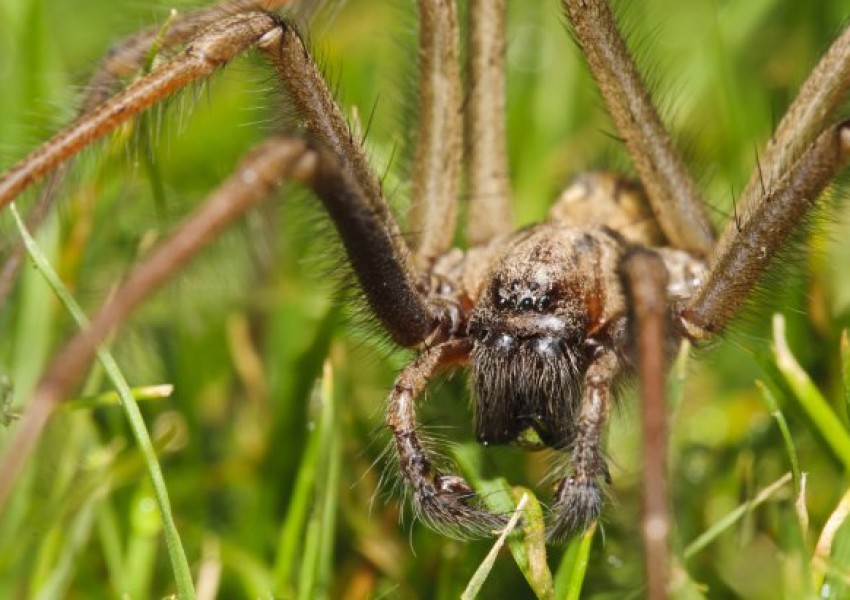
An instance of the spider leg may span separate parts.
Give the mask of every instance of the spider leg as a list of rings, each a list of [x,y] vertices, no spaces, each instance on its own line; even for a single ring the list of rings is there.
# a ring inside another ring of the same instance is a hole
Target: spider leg
[[[225,17],[242,12],[262,10],[274,10],[291,3],[293,0],[227,0],[211,6],[177,15],[170,19],[165,29],[161,26],[154,26],[134,33],[117,42],[97,66],[86,87],[76,118],[80,119],[105,101],[118,90],[121,78],[138,73],[150,58],[153,45],[165,50],[186,42],[206,27]],[[38,199],[27,216],[27,228],[32,231],[37,230],[43,220],[50,211],[70,165],[70,160],[55,169],[47,179]],[[25,252],[24,243],[19,243],[12,249],[0,273],[0,306],[4,305],[17,277]]]
[[[827,126],[841,102],[846,99],[850,75],[850,28],[840,35],[814,69],[785,115],[761,157],[759,168],[755,170],[744,192],[740,218],[729,222],[723,232],[712,258],[707,279],[683,312],[683,327],[694,338],[707,337],[722,330],[754,286],[784,241],[805,216],[822,191],[850,160],[850,121]]]
[[[469,201],[469,212],[476,217],[468,220],[467,235],[470,245],[482,244],[499,235],[510,232],[513,227],[510,187],[508,175],[505,123],[505,30],[506,0],[471,0],[469,8],[469,74],[471,82],[468,92],[466,125],[468,141],[467,177]]]
[[[392,218],[382,194],[380,183],[371,168],[360,139],[356,138],[349,124],[339,108],[320,71],[296,28],[290,22],[282,21],[278,29],[262,40],[258,45],[272,64],[283,86],[288,93],[310,136],[335,155],[341,167],[351,172],[372,208],[390,225]],[[396,226],[393,236],[400,236]]]
[[[185,50],[163,65],[137,81],[66,128],[0,176],[0,208],[4,207],[27,187],[54,169],[97,139],[165,97],[195,81],[209,76],[218,68],[238,55],[280,25],[279,20],[268,13],[250,12],[223,19],[204,31]]]
[[[463,134],[458,14],[456,2],[441,0],[419,0],[419,95],[418,122],[412,178],[411,202],[407,225],[417,266],[423,271],[430,267],[435,258],[445,253],[452,245],[456,222]]]
[[[724,234],[724,241],[712,259],[706,279],[682,311],[682,326],[688,335],[696,339],[706,338],[721,331],[743,303],[774,256],[792,231],[798,226],[823,190],[850,161],[850,120],[826,129],[766,194],[753,209],[749,218],[733,234]]]
[[[341,168],[318,178],[315,188],[335,224],[361,287],[373,312],[396,343],[408,347],[436,344],[449,338],[456,333],[460,325],[460,308],[444,302],[430,301],[418,287],[419,277],[409,250],[382,194],[379,183],[369,165],[360,141],[355,138],[298,33],[284,22],[279,29],[264,38],[259,45],[274,65],[284,86],[290,94],[311,135],[325,148],[334,154]]]
[[[642,403],[642,425],[644,454],[642,535],[644,544],[645,565],[647,585],[647,597],[654,600],[666,598],[666,583],[668,579],[668,558],[667,539],[670,528],[666,471],[667,455],[667,412],[665,386],[667,348],[670,338],[669,318],[670,312],[667,294],[668,275],[663,262],[656,253],[646,250],[633,250],[622,260],[621,275],[629,299],[630,321],[634,330],[635,351]]]
[[[738,209],[745,220],[753,208],[761,200],[765,190],[771,190],[778,182],[782,175],[829,125],[839,107],[847,98],[850,81],[850,27],[840,34],[817,64],[801,87],[795,99],[785,113],[774,133],[759,156],[759,168],[754,169],[742,196]],[[728,237],[734,237],[736,232],[730,222],[720,241],[721,248]]]
[[[618,29],[610,7],[604,0],[564,0],[563,5],[575,38],[581,48],[611,116],[624,141],[665,235],[678,248],[687,250],[701,257],[708,257],[714,245],[714,233],[698,191],[658,114]]]
[[[301,39],[290,24],[266,13],[244,13],[223,20],[204,30],[182,53],[128,87],[57,135],[12,168],[0,178],[0,207],[4,206],[29,185],[100,137],[168,95],[196,80],[207,76],[250,46],[255,45],[266,53],[291,93],[312,135],[335,156],[335,166],[316,187],[338,229],[368,302],[393,339],[402,346],[437,343],[454,335],[460,325],[459,308],[443,303],[429,303],[417,286],[418,279],[408,249],[382,196],[379,184],[369,166],[359,140],[355,140]]]
[[[225,227],[250,208],[267,197],[287,178],[312,184],[326,159],[302,140],[287,138],[272,138],[247,156],[232,175],[189,217],[163,242],[159,245],[133,270],[92,319],[88,327],[76,334],[58,353],[38,383],[25,413],[0,463],[0,513],[27,458],[33,449],[48,418],[58,404],[69,395],[85,375],[98,347],[138,306],[155,292],[219,233]]]
[[[224,19],[242,13],[262,11],[271,12],[292,4],[295,0],[226,0],[210,6],[175,15],[166,25],[155,25],[129,35],[115,43],[97,66],[89,81],[78,112],[78,116],[89,112],[110,98],[119,88],[121,78],[131,76],[139,72],[150,59],[152,50],[156,46],[159,51],[171,49],[187,42],[207,28]]]
[[[611,400],[613,383],[620,371],[620,360],[613,349],[602,347],[586,371],[575,437],[570,449],[572,474],[558,483],[552,509],[552,521],[546,535],[551,541],[563,541],[583,530],[601,514],[602,494],[598,481],[599,477],[609,478],[608,469],[601,452],[602,434],[608,417]]]
[[[401,372],[394,385],[388,402],[387,423],[392,432],[402,474],[407,484],[412,488],[415,507],[420,518],[436,530],[450,534],[470,535],[474,536],[491,534],[505,525],[508,520],[473,505],[474,492],[470,485],[459,475],[439,473],[434,466],[434,461],[425,448],[420,437],[416,417],[416,400],[424,391],[430,379],[437,371],[467,362],[472,343],[467,340],[453,340],[431,348],[421,354]]]

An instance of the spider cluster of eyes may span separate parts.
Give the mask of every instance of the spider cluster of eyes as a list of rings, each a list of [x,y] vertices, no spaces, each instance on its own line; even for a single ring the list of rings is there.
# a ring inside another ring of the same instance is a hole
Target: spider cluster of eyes
[[[495,300],[496,307],[501,310],[507,310],[509,309],[521,312],[529,312],[533,310],[541,313],[546,311],[551,306],[552,302],[550,293],[544,293],[535,299],[535,292],[539,289],[539,285],[535,282],[529,283],[528,290],[532,293],[517,293],[516,291],[520,286],[520,280],[513,280],[510,287],[515,291],[509,295],[498,294]]]

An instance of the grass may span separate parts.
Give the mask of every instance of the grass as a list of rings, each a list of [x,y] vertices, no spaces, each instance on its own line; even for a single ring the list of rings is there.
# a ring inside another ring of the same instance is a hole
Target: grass
[[[335,276],[316,204],[296,190],[288,190],[231,230],[132,319],[109,346],[139,403],[199,598],[415,598],[458,598],[473,582],[481,584],[479,597],[641,597],[643,581],[638,528],[640,474],[636,402],[628,392],[613,417],[608,446],[614,480],[602,525],[566,548],[542,547],[528,518],[529,535],[511,534],[489,571],[484,562],[495,541],[457,542],[416,524],[384,475],[383,402],[395,374],[411,355],[390,351],[374,332],[353,326],[333,301]],[[670,455],[676,597],[761,598],[845,597],[850,579],[847,456],[850,359],[840,333],[850,325],[846,200],[825,223],[818,222],[794,256],[795,268],[767,280],[758,303],[720,343],[694,353],[677,385]],[[176,594],[177,586],[146,461],[101,369],[94,367],[78,397],[56,414],[0,522],[0,597],[145,598]],[[90,314],[130,265],[225,176],[237,159],[280,121],[272,84],[256,57],[248,57],[145,119],[140,131],[127,126],[85,153],[73,169],[58,210],[37,235],[38,246],[85,313]],[[625,9],[625,18],[672,126],[721,223],[755,163],[754,155],[804,75],[849,15],[842,0],[805,3],[777,0],[725,3],[700,0],[685,10],[675,0],[647,0]],[[539,220],[570,174],[589,168],[630,168],[557,14],[556,3],[511,3],[509,123],[512,174],[519,222]],[[72,116],[74,97],[98,58],[120,34],[168,18],[170,4],[114,1],[0,0],[0,166],[7,167]],[[316,22],[312,35],[350,110],[373,116],[368,145],[395,208],[403,210],[406,180],[398,158],[409,137],[404,87],[412,78],[403,47],[412,40],[413,23],[400,3],[351,0]],[[37,271],[26,267],[9,303],[0,309],[0,446],[6,443],[49,356],[77,326]],[[491,501],[512,510],[525,488],[529,512],[551,492],[539,483],[550,467],[547,456],[478,447],[471,440],[465,379],[455,375],[432,387],[422,416],[433,437],[458,443],[446,450]],[[19,239],[8,211],[0,215],[3,241]],[[785,332],[776,338],[770,324],[773,311],[785,315]],[[174,385],[172,394],[147,396],[144,386]],[[18,201],[25,210],[34,192]]]
[[[97,353],[97,357],[111,384],[116,390],[132,431],[133,436],[144,457],[162,523],[162,527],[178,593],[181,598],[191,599],[195,597],[189,565],[175,525],[163,476],[155,451],[141,413],[128,383],[110,352],[102,347]],[[89,323],[82,310],[67,290],[27,229],[13,202],[9,207],[30,258],[67,311],[81,329],[88,327]]]

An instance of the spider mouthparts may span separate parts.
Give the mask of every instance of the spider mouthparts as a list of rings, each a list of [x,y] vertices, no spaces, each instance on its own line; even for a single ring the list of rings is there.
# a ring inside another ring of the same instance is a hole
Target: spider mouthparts
[[[542,336],[531,340],[530,341],[534,352],[544,357],[557,358],[563,355],[564,344],[560,339],[550,336]]]
[[[509,352],[515,350],[517,343],[514,337],[506,333],[501,333],[496,335],[491,344],[494,349],[505,352]]]
[[[567,353],[567,343],[559,337],[548,333],[534,334],[519,336],[504,332],[493,332],[483,328],[476,334],[477,342],[490,350],[506,354],[510,354],[519,350],[549,359],[559,359]]]

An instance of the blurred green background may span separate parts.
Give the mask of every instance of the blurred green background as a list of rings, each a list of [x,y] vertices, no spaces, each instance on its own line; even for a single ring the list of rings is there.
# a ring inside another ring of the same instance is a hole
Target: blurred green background
[[[448,540],[415,523],[384,457],[383,403],[396,373],[412,355],[395,351],[371,328],[353,325],[349,309],[336,303],[341,275],[332,234],[312,198],[289,188],[227,233],[140,311],[110,344],[131,385],[174,384],[173,396],[140,403],[160,455],[179,531],[201,592],[224,598],[457,598],[493,542]],[[837,340],[850,315],[848,202],[835,202],[788,256],[791,266],[767,278],[755,306],[726,337],[691,358],[671,423],[671,477],[677,561],[681,597],[800,598],[814,593],[811,568],[827,570],[824,597],[842,598],[850,577],[850,536],[840,528],[829,559],[812,559],[816,540],[847,487],[846,468],[782,384],[776,389],[807,483],[808,528],[802,536],[790,484],[738,520],[685,562],[682,549],[791,468],[785,443],[754,381],[776,377],[769,351],[771,311],[786,313],[789,343],[846,428],[848,415]],[[134,261],[225,177],[242,154],[287,120],[273,78],[253,53],[87,150],[75,164],[57,208],[38,240],[79,302],[92,313]],[[756,163],[756,154],[805,75],[850,15],[844,0],[695,0],[643,0],[619,8],[665,115],[720,224]],[[73,400],[55,415],[0,524],[0,598],[155,598],[175,591],[146,469],[119,408],[95,399],[95,407]],[[631,171],[629,162],[565,28],[556,2],[509,2],[509,149],[518,225],[539,220],[572,174],[596,167]],[[165,20],[174,3],[107,0],[0,0],[0,166],[6,168],[73,117],[76,101],[99,57],[122,35]],[[367,146],[393,206],[402,214],[407,196],[406,153],[412,134],[415,25],[413,0],[350,0],[323,8],[310,27],[310,38],[351,119],[371,122]],[[582,598],[641,598],[639,407],[628,390],[612,418],[608,446],[614,484],[592,548]],[[36,272],[26,266],[10,301],[0,309],[0,376],[13,410],[21,410],[51,354],[75,327]],[[473,455],[481,475],[534,487],[549,471],[553,457],[501,449],[478,450],[472,444],[465,377],[459,373],[432,387],[422,416],[427,430],[448,454]],[[510,553],[503,552],[483,588],[482,598],[533,597]],[[110,388],[96,367],[80,396],[88,397]],[[7,213],[0,216],[3,252],[19,239]],[[564,550],[551,547],[548,562],[557,574]],[[0,429],[0,446],[10,440],[13,424]],[[848,194],[838,185],[828,196],[839,200]],[[543,501],[551,494],[547,483],[536,489]]]

